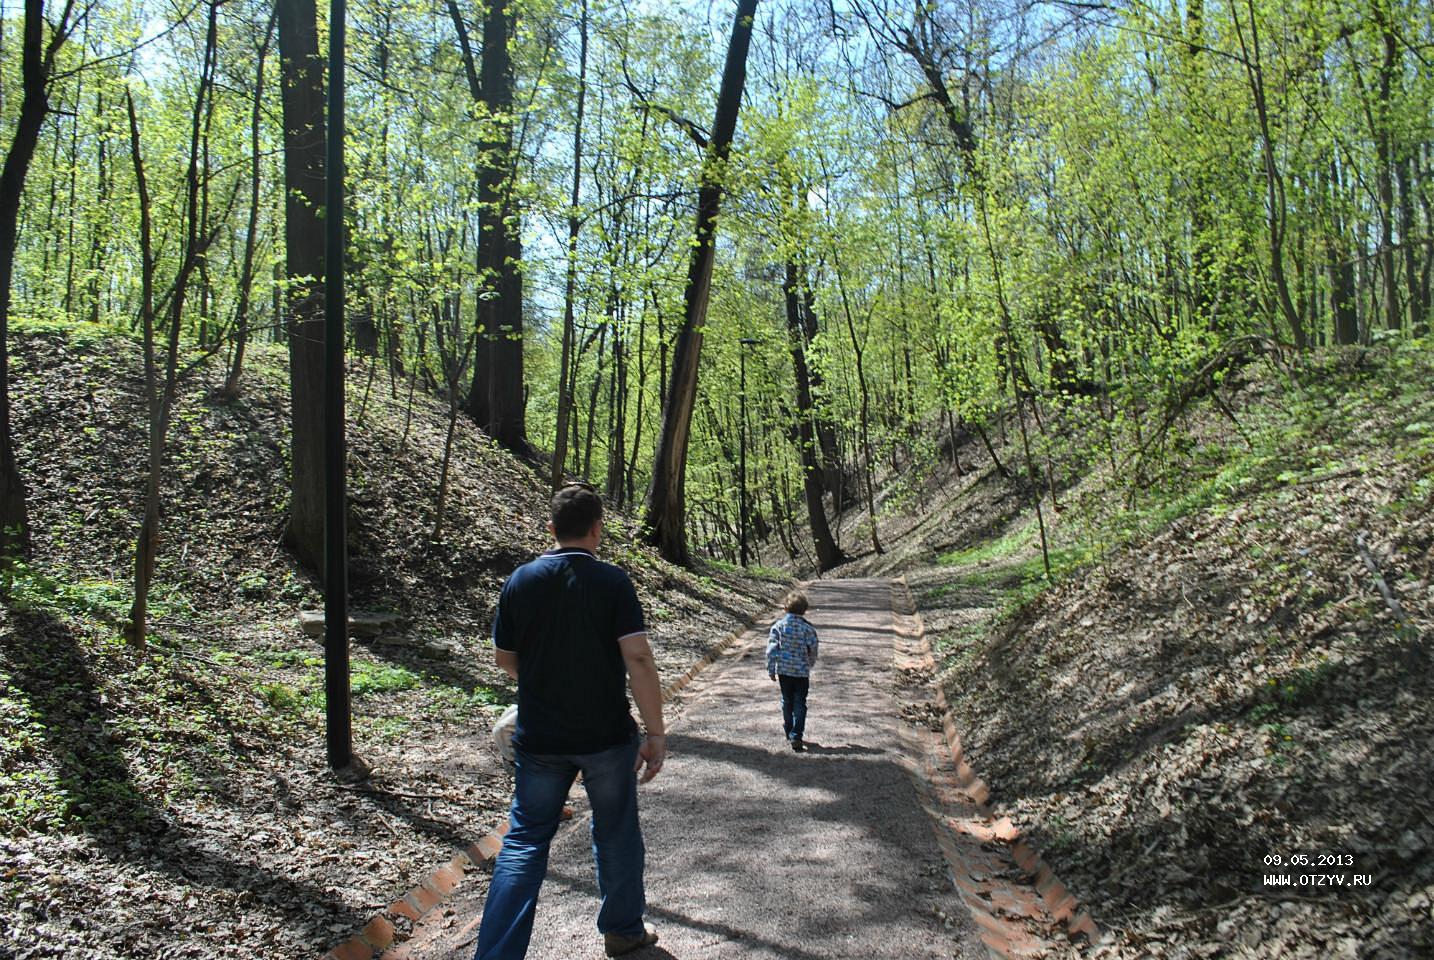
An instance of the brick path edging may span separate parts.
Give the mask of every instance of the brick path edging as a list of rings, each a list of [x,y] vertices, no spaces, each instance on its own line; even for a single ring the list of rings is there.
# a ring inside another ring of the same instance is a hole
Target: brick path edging
[[[921,616],[904,576],[893,580],[893,611],[897,618],[896,631],[914,641],[933,671],[934,700],[941,717],[943,738],[956,772],[955,781],[985,817],[997,823],[993,838],[1008,844],[1012,856],[1020,869],[1033,879],[1036,891],[1054,918],[1063,921],[1067,934],[1073,939],[1080,937],[1094,944],[1102,934],[1088,911],[1083,909],[1078,899],[1056,876],[1052,868],[1029,843],[1022,839],[1020,830],[1006,816],[996,821],[996,813],[990,802],[990,789],[967,762],[943,687],[934,671],[934,659]],[[1015,952],[998,931],[984,931],[983,940],[992,953],[1004,960],[1018,960],[1023,954]],[[938,831],[938,843],[949,864],[955,869],[961,859],[947,836]],[[973,910],[973,918],[979,922],[982,918],[979,912]],[[904,630],[899,620],[911,622]]]
[[[410,890],[369,921],[360,932],[325,953],[321,960],[371,960],[375,957],[401,959],[389,949],[408,936],[417,922],[450,896],[469,870],[492,866],[510,825],[505,819],[500,825],[438,867],[421,883]],[[678,678],[662,689],[663,704],[670,701],[699,674],[714,663],[752,630],[765,607],[740,628],[710,647],[704,655]]]

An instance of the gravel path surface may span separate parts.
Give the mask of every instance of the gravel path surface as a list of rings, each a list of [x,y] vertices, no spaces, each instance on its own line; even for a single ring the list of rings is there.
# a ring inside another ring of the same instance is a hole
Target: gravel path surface
[[[810,586],[811,620],[821,635],[821,657],[813,675],[807,726],[810,753],[794,754],[782,737],[778,689],[763,672],[764,628],[750,632],[693,682],[670,708],[670,755],[663,774],[640,791],[647,856],[648,919],[660,929],[659,945],[630,955],[636,960],[660,958],[984,958],[988,955],[948,879],[947,870],[908,771],[893,692],[896,681],[891,584],[886,580],[818,581]],[[554,843],[529,957],[539,960],[573,960],[604,955],[594,922],[598,904],[582,803],[576,819],[561,830]],[[403,952],[421,960],[466,960],[471,954],[486,883],[461,887],[451,902],[424,920]]]

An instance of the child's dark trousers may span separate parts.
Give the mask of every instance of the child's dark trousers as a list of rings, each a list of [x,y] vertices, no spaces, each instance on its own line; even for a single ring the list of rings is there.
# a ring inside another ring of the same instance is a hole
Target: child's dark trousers
[[[783,722],[784,731],[788,740],[795,741],[803,739],[807,707],[807,700],[810,678],[782,675],[778,676],[781,693]]]

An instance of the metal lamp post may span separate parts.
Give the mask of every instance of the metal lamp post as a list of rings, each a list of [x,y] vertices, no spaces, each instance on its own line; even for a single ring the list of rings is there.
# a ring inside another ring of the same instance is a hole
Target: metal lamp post
[[[344,174],[344,65],[346,0],[331,0],[327,113],[325,224],[325,545],[325,674],[327,754],[331,769],[348,772],[355,766],[352,745],[347,599],[346,514],[346,451],[344,399]]]
[[[746,457],[747,449],[747,401],[745,372],[747,349],[759,343],[756,338],[742,338],[739,342],[741,346],[739,353],[740,384],[739,389],[740,424],[739,431],[739,467],[740,476],[739,493],[739,541],[741,566],[745,568],[749,565],[749,558],[747,534],[749,516]]]

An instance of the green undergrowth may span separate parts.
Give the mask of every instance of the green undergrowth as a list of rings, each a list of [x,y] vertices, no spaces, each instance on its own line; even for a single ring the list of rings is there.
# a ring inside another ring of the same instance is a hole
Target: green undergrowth
[[[1049,545],[1045,556],[1041,551],[1038,522],[1033,518],[1014,524],[1001,536],[965,549],[942,554],[937,565],[954,570],[954,578],[925,591],[923,599],[937,602],[954,594],[975,590],[990,594],[998,610],[997,621],[1010,618],[1051,585],[1084,566],[1093,559],[1088,547],[1081,545]]]
[[[1234,506],[1332,479],[1386,471],[1389,452],[1397,462],[1426,461],[1434,452],[1434,399],[1427,387],[1434,370],[1427,342],[1415,342],[1313,355],[1289,376],[1280,376],[1231,417],[1205,409],[1203,426],[1173,436],[1164,459],[1147,484],[1133,484],[1127,508],[1102,519],[1098,528],[1102,540],[1120,542],[1151,533],[1198,510],[1228,510]],[[1425,472],[1400,498],[1401,505],[1422,502],[1434,491],[1434,478]]]
[[[1045,500],[1050,576],[1042,557],[1039,526],[1032,510],[1019,515],[998,537],[938,556],[937,565],[953,575],[923,592],[923,602],[939,605],[964,592],[983,591],[998,611],[989,628],[1002,630],[1052,586],[1100,567],[1115,553],[1197,513],[1221,514],[1239,508],[1264,512],[1259,505],[1269,500],[1273,517],[1304,488],[1345,477],[1388,473],[1389,460],[1425,466],[1412,472],[1413,480],[1384,510],[1397,511],[1427,503],[1434,487],[1434,397],[1426,387],[1434,378],[1428,343],[1400,341],[1375,347],[1323,352],[1304,357],[1294,370],[1249,369],[1249,382],[1226,403],[1227,413],[1206,399],[1184,413],[1155,454],[1147,458],[1145,477],[1131,473],[1137,441],[1128,437],[1129,455],[1114,469],[1093,470],[1059,497],[1059,511]],[[1307,591],[1298,557],[1264,556],[1257,544],[1249,549],[1268,593]],[[1310,517],[1301,522],[1317,524],[1330,518]]]
[[[0,829],[110,831],[140,829],[153,822],[167,805],[205,791],[208,777],[260,739],[275,738],[283,733],[273,719],[251,709],[236,676],[204,670],[180,642],[156,638],[143,648],[131,648],[100,629],[84,633],[71,624],[11,607],[8,618],[17,631],[0,660]]]
[[[1390,863],[1367,900],[1319,900],[1322,922],[1350,922],[1371,940],[1411,944],[1409,914],[1378,911],[1428,886],[1429,825],[1421,804],[1430,766],[1429,653],[1413,627],[1428,624],[1431,545],[1434,531],[1434,342],[1311,352],[1290,369],[1254,364],[1182,412],[1135,476],[1136,438],[1122,438],[1127,454],[1059,490],[1061,510],[1045,512],[1064,577],[1049,587],[1041,577],[1038,537],[1029,506],[993,540],[941,558],[942,566],[914,573],[926,587],[922,606],[953,717],[994,796],[1097,912],[1132,931],[1159,930],[1164,943],[1187,942],[1211,911],[1244,910],[1248,927],[1268,945],[1277,931],[1268,896],[1229,879],[1257,873],[1260,855],[1272,849],[1352,850],[1362,864]],[[1143,423],[1147,442],[1165,414],[1156,410]],[[1128,956],[1146,956],[1151,940],[1134,939]]]
[[[450,683],[435,674],[355,657],[350,669],[350,695],[356,701],[379,699],[412,691],[423,703],[425,710],[465,718],[475,717],[505,705],[511,696],[498,687],[480,686],[470,688]],[[284,669],[283,677],[260,683],[255,688],[265,706],[274,714],[318,721],[325,706],[323,657],[308,650],[281,651],[268,659],[273,666]]]
[[[0,572],[0,589],[13,611],[51,617],[103,634],[116,634],[129,615],[132,598],[132,585],[104,579],[96,579],[63,569],[46,571],[12,558]],[[164,617],[193,612],[193,604],[176,586],[160,583],[151,588],[148,608],[151,616]]]
[[[133,600],[132,559],[138,516],[134,501],[142,437],[142,399],[131,394],[140,370],[135,340],[126,330],[24,317],[12,326],[18,419],[26,454],[35,542],[33,560],[9,559],[0,574],[0,835],[86,833],[97,837],[140,836],[158,828],[180,806],[224,804],[252,764],[270,763],[295,746],[321,742],[324,708],[322,648],[289,638],[294,610],[317,604],[314,580],[293,565],[278,540],[289,491],[274,479],[283,468],[288,438],[268,414],[285,398],[284,348],[256,344],[249,354],[244,398],[231,404],[215,396],[213,363],[182,385],[170,431],[163,546],[149,596],[146,644],[132,647],[121,636]],[[413,727],[435,717],[481,718],[512,697],[510,689],[483,686],[483,676],[417,657],[389,656],[355,644],[351,677],[357,740],[400,742]]]

